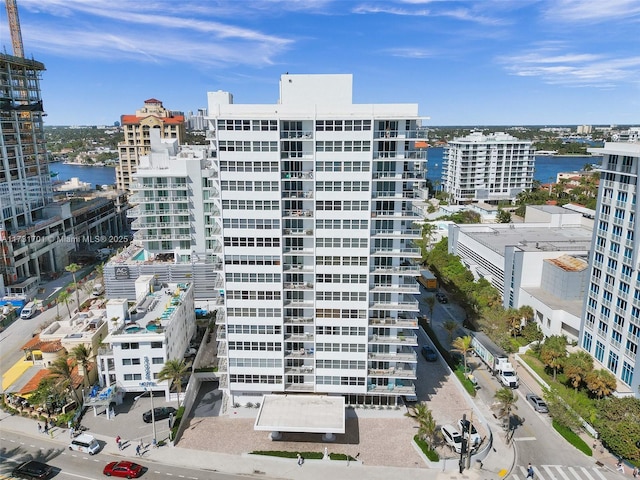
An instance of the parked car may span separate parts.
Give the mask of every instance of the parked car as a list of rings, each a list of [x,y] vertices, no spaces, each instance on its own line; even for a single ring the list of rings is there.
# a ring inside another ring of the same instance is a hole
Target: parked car
[[[421,351],[422,355],[425,359],[426,360],[430,362],[434,362],[438,360],[437,354],[434,349],[429,346],[426,345],[422,347]]]
[[[48,464],[36,461],[31,460],[23,463],[13,469],[12,476],[19,478],[38,479],[44,479],[48,478],[52,471],[52,467]]]
[[[196,357],[197,352],[196,348],[189,347],[185,352],[184,354],[184,358]]]
[[[129,479],[134,478],[138,478],[143,472],[143,467],[136,463],[129,461],[124,461],[116,462],[114,461],[105,466],[103,470],[103,474],[107,476],[114,476],[121,477]]]
[[[529,401],[532,405],[535,410],[540,413],[548,413],[548,408],[546,402],[540,397],[532,393],[528,393],[526,396],[527,401]]]
[[[176,411],[175,407],[156,407],[153,411],[153,419],[156,421],[169,418],[171,415],[175,415]],[[152,423],[152,411],[150,410],[143,413],[143,421],[146,423]]]
[[[71,442],[68,446],[69,450],[73,450],[77,451],[91,455],[98,453],[101,447],[97,440],[93,436],[88,434],[82,433],[71,440]]]
[[[448,303],[448,299],[447,296],[439,292],[438,291],[435,296],[438,302],[445,304]]]
[[[462,437],[460,433],[451,425],[445,425],[441,427],[441,432],[444,439],[447,444],[457,453],[462,453]]]
[[[472,448],[476,448],[481,444],[482,439],[475,427],[476,426],[470,425],[470,421],[466,419],[461,419],[458,421],[458,425],[462,434],[464,438],[469,439],[469,427],[471,426],[471,430],[470,443]]]

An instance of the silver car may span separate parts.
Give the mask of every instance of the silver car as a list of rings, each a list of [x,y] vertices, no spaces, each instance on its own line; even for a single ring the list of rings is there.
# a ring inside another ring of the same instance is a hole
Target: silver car
[[[532,393],[528,393],[526,396],[527,401],[529,401],[532,405],[535,410],[540,413],[548,413],[549,411],[547,405],[544,400],[540,397]]]

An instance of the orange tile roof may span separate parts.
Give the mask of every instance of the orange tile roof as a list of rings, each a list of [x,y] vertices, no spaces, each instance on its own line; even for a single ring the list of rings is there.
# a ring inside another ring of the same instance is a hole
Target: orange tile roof
[[[125,125],[139,124],[141,120],[149,117],[139,117],[135,115],[121,115],[121,124]],[[153,116],[159,119],[162,123],[169,124],[179,124],[184,123],[184,116],[180,115],[176,115],[171,117],[159,117]]]
[[[20,348],[23,350],[39,350],[46,353],[51,353],[59,351],[63,349],[60,340],[50,341],[42,341],[38,334],[32,338],[25,344]]]
[[[162,104],[162,101],[158,100],[154,98],[151,98],[144,101],[145,104],[150,103],[157,103]]]
[[[51,374],[51,370],[43,368],[36,373],[21,389],[18,394],[21,395],[25,395],[33,392],[36,390],[42,379],[49,377]],[[71,382],[74,389],[80,387],[84,380],[83,376],[79,374],[79,369],[77,365],[72,368]],[[88,370],[91,371],[94,367],[90,363]],[[73,358],[69,358],[68,361],[73,362]]]

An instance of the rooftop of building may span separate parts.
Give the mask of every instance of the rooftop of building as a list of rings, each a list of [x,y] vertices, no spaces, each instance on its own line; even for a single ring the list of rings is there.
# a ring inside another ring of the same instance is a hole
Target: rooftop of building
[[[91,309],[86,312],[79,312],[70,318],[54,322],[46,328],[40,334],[40,338],[43,340],[65,339],[76,340],[84,339],[88,341],[106,320],[106,311],[103,309]]]
[[[172,321],[175,313],[183,303],[187,292],[192,285],[185,283],[169,283],[152,288],[150,292],[138,299],[135,305],[129,309],[129,317],[105,338],[104,343],[109,343],[114,340],[113,336],[127,335],[134,342],[136,336],[164,334],[165,330]],[[122,341],[119,337],[117,341]]]
[[[522,251],[529,252],[560,252],[564,251],[581,252],[587,252],[591,249],[592,229],[580,225],[559,227],[553,227],[546,223],[535,224],[531,223],[521,224],[461,225],[457,226],[464,234],[477,241],[498,254],[503,255],[506,247],[513,246]]]
[[[555,258],[545,259],[546,262],[551,263],[565,271],[572,272],[578,272],[583,271],[588,268],[588,263],[585,259],[565,254],[559,257]]]
[[[537,287],[535,288],[523,288],[523,290],[554,311],[564,311],[578,318],[582,316],[583,303],[583,299],[569,300],[568,299],[559,297],[548,291],[542,288]]]

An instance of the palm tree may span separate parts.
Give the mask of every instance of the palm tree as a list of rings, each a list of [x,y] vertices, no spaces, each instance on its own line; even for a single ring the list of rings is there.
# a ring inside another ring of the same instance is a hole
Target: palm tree
[[[100,284],[104,285],[104,263],[101,263],[95,267],[95,271],[97,275]]]
[[[522,324],[522,316],[519,310],[514,309],[510,307],[505,313],[506,318],[508,327],[510,332],[515,338],[520,331]]]
[[[458,322],[455,321],[451,319],[444,322],[443,321],[442,327],[448,332],[449,340],[450,345],[451,343],[453,338],[453,334],[458,328],[459,327]]]
[[[615,376],[606,370],[598,369],[600,370],[594,370],[586,375],[586,381],[587,387],[594,395],[600,399],[611,394],[616,388],[617,384]]]
[[[460,353],[463,355],[464,365],[464,369],[465,375],[467,372],[467,355],[472,349],[472,336],[465,336],[463,337],[457,337],[452,343],[452,350]]]
[[[578,388],[585,380],[587,376],[593,369],[593,357],[583,350],[581,350],[570,354],[565,360],[563,368],[564,373],[571,382],[571,383],[577,393]]]
[[[418,436],[427,442],[427,445],[429,449],[434,442],[437,431],[437,425],[432,413],[425,402],[421,402],[410,408],[412,409],[405,414],[405,415],[415,420],[418,424]]]
[[[158,380],[161,381],[167,380],[171,383],[175,383],[178,396],[178,409],[180,406],[180,397],[182,385],[182,378],[188,373],[188,367],[183,359],[171,359],[166,361],[163,367],[158,374]]]
[[[429,311],[429,319],[431,320],[433,316],[433,313],[435,305],[435,299],[433,296],[430,296],[426,297],[425,302],[427,304]]]
[[[498,402],[498,406],[499,410],[498,417],[502,418],[506,416],[507,424],[508,429],[510,430],[511,422],[511,414],[512,410],[517,409],[516,403],[519,397],[514,393],[512,389],[505,387],[497,390],[494,396]]]
[[[558,369],[562,367],[564,359],[566,358],[566,347],[567,341],[564,336],[556,335],[547,338],[542,347],[540,353],[540,358],[547,367],[553,369],[554,375],[553,374],[554,380],[556,382]]]
[[[86,346],[85,344],[79,344],[72,349],[71,354],[77,363],[77,364],[81,366],[83,371],[83,382],[85,387],[89,387],[89,367],[91,363],[91,348]]]
[[[58,295],[56,300],[58,305],[61,302],[65,303],[67,307],[69,315],[70,318],[71,316],[71,311],[69,306],[70,294],[70,293],[64,290],[58,294]]]
[[[77,287],[76,272],[80,270],[81,268],[78,264],[74,263],[71,263],[71,264],[65,267],[65,270],[72,273],[73,281],[75,288],[77,307],[78,311],[80,308],[80,299],[78,289]]]
[[[75,362],[69,362],[69,356],[67,354],[58,357],[49,364],[48,369],[52,377],[58,380],[59,385],[73,395],[75,400],[79,404],[81,403],[78,394],[73,385],[73,369]]]

